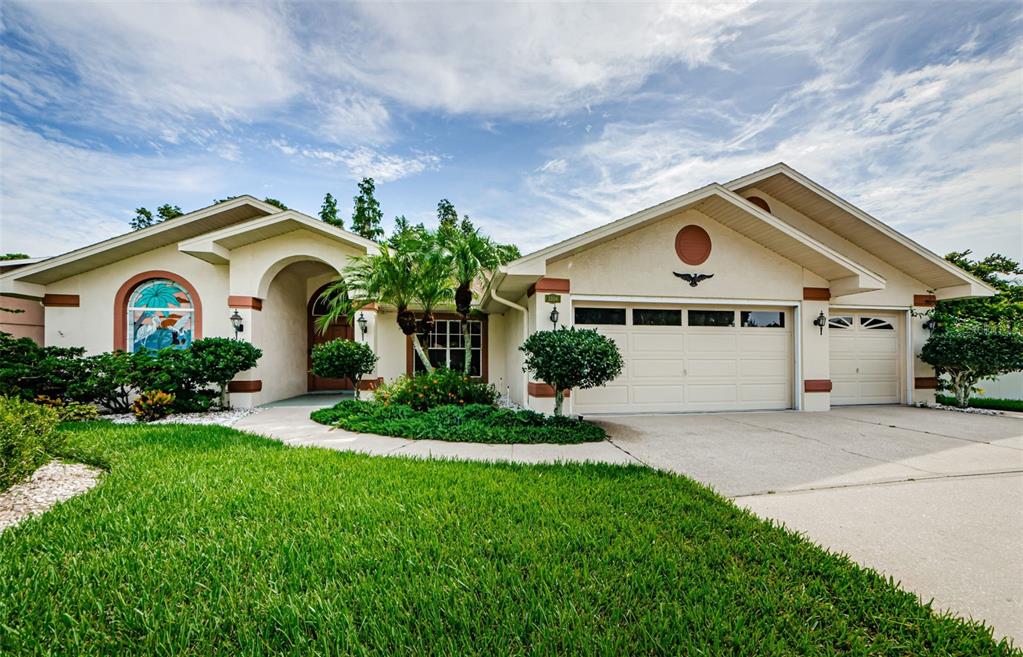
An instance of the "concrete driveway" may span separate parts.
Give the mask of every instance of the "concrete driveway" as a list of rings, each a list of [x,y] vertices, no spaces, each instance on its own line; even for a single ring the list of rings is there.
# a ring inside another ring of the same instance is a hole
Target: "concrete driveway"
[[[996,635],[1023,641],[1023,468],[1023,420],[896,406],[847,408],[819,414],[787,412],[601,418],[617,446],[648,465],[685,474],[712,487],[761,516],[782,522],[814,541],[888,575],[939,609],[950,609],[963,616],[983,619],[994,627]]]

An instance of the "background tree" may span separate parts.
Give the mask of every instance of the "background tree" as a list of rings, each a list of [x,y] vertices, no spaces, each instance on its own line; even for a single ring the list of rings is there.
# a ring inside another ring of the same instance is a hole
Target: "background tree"
[[[29,258],[29,255],[24,253],[12,253],[11,252],[0,255],[0,261],[16,260],[25,259]]]
[[[289,207],[279,200],[269,197],[264,198],[264,202],[270,205],[272,205],[284,211],[289,210]]]
[[[449,232],[453,232],[458,224],[458,215],[454,206],[447,198],[439,200],[437,207],[438,227],[439,232],[443,235]]]
[[[183,215],[184,213],[179,206],[166,203],[157,208],[158,221],[163,222]]]
[[[344,228],[343,220],[338,217],[338,211],[336,199],[328,192],[325,196],[319,212],[319,218],[325,223],[340,228]]]
[[[135,210],[135,216],[130,223],[132,230],[139,230],[153,225],[155,220],[151,211],[144,207],[140,207]]]
[[[938,324],[953,322],[957,319],[970,319],[986,322],[1008,321],[1010,325],[1023,328],[1023,278],[1023,268],[1020,263],[1000,254],[993,254],[979,260],[970,259],[971,250],[960,252],[952,252],[945,256],[948,261],[980,279],[997,290],[997,294],[989,297],[980,297],[940,301],[931,314]]]
[[[382,213],[379,203],[375,197],[375,184],[373,178],[366,177],[358,184],[359,194],[354,197],[354,205],[351,228],[353,232],[367,239],[378,241],[385,235],[382,226]]]
[[[376,365],[378,358],[366,343],[343,339],[336,339],[315,346],[312,351],[312,372],[318,376],[341,379],[347,378],[353,382],[355,400],[360,398],[360,383],[364,375],[370,373]]]
[[[532,334],[526,339],[520,348],[525,354],[524,368],[536,378],[551,386],[555,392],[555,416],[561,416],[565,390],[576,388],[584,389],[601,386],[617,377],[622,371],[623,361],[616,344],[611,339],[601,335],[592,329],[563,328],[557,330],[539,331]]]

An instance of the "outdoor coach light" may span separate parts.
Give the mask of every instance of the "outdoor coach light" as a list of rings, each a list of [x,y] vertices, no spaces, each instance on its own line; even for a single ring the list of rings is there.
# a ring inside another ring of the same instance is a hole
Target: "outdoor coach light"
[[[360,312],[358,319],[356,321],[359,327],[361,334],[364,339],[368,329],[368,320],[365,318],[364,313]]]
[[[932,333],[937,326],[937,322],[933,317],[929,317],[922,325],[922,328]]]
[[[233,327],[235,334],[235,339],[238,339],[240,333],[244,331],[243,319],[240,315],[236,309],[235,309],[231,317],[229,318]]]
[[[823,328],[826,326],[827,320],[822,310],[818,316],[813,322],[813,325],[819,327],[821,336],[823,334]]]
[[[549,317],[556,330],[557,324],[559,318],[559,314],[558,310],[556,306],[554,306],[551,312]]]

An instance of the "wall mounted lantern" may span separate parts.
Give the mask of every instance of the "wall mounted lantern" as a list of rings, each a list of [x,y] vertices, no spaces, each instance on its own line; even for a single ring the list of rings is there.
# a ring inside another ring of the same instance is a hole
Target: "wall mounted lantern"
[[[820,329],[820,334],[823,335],[823,329],[827,323],[827,319],[822,310],[817,317],[813,320],[813,325]]]
[[[243,319],[236,308],[233,313],[229,319],[233,327],[235,335],[235,339],[238,339],[240,333],[242,333],[244,329]]]
[[[356,322],[364,339],[368,331],[368,320],[365,318],[364,313],[360,312],[359,316]]]
[[[928,317],[928,319],[922,324],[922,328],[930,332],[933,332],[937,326],[937,321],[932,317]]]
[[[556,330],[559,317],[559,313],[557,307],[558,306],[554,306],[550,314],[549,318]]]

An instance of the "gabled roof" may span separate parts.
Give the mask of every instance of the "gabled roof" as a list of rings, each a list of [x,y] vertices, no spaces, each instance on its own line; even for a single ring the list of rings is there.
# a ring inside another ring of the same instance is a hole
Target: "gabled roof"
[[[986,296],[996,293],[991,287],[813,181],[784,163],[779,163],[727,183],[725,187],[736,192],[744,192],[753,188],[757,188],[810,218],[829,230],[882,259],[933,289],[939,298],[962,296]]]
[[[831,282],[836,295],[883,289],[886,283],[883,278],[755,205],[719,184],[714,183],[525,256],[502,267],[501,271],[511,284],[544,275],[548,263],[564,258],[611,239],[615,239],[676,213],[691,209],[698,210],[769,249],[803,266]]]
[[[179,243],[178,247],[180,251],[215,264],[226,264],[230,259],[230,251],[239,247],[301,229],[305,229],[353,247],[363,252],[376,253],[380,247],[377,243],[294,210],[288,210],[271,215],[252,219],[234,224],[216,231],[205,233]]]
[[[134,255],[179,242],[201,234],[256,217],[280,213],[280,209],[248,195],[243,195],[230,200],[215,204],[157,224],[146,228],[124,234],[57,256],[0,275],[0,293],[30,292],[30,287],[41,286],[101,267]],[[41,296],[41,289],[34,290]]]

